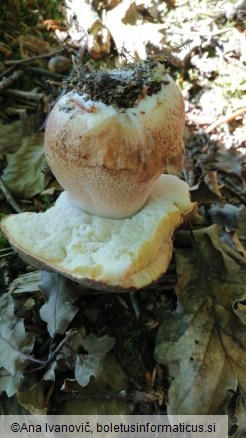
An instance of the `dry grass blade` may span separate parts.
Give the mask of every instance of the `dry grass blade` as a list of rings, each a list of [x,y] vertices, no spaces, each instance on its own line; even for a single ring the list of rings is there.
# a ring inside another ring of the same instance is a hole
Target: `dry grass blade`
[[[11,247],[6,248],[0,249],[0,258],[3,258],[9,256],[13,254],[13,251]]]

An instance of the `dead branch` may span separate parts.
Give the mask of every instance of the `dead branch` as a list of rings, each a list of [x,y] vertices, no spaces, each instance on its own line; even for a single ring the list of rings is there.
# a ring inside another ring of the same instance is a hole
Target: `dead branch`
[[[7,201],[17,213],[22,213],[22,209],[21,208],[18,204],[14,199],[10,193],[2,178],[2,176],[0,176],[0,188],[2,191]]]
[[[229,122],[240,116],[246,112],[246,107],[242,107],[244,108],[239,109],[232,113],[226,116],[221,118],[213,123],[205,129],[205,131],[207,134],[211,132],[216,128],[222,124]]]
[[[36,67],[28,67],[27,66],[26,71],[37,74],[43,76],[48,77],[59,80],[63,80],[66,76],[63,75],[58,73],[53,72],[49,72],[51,71]]]
[[[0,92],[5,90],[6,89],[13,83],[17,80],[18,80],[21,75],[23,75],[23,71],[19,70],[16,70],[12,75],[6,78],[4,76],[4,78],[0,83]]]
[[[26,91],[11,89],[9,89],[5,91],[5,94],[9,96],[14,97],[18,99],[23,99],[28,101],[31,100],[36,102],[40,102],[43,99],[44,95],[43,93],[30,92]]]
[[[5,61],[5,64],[6,66],[11,65],[21,65],[23,64],[32,62],[37,60],[42,59],[49,57],[51,57],[60,53],[61,53],[67,49],[65,48],[61,48],[63,49],[60,49],[46,53],[39,55],[31,57],[25,58],[18,60],[11,60]]]
[[[85,401],[94,400],[123,400],[121,401],[143,404],[156,403],[156,401],[159,405],[163,404],[165,398],[163,393],[159,392],[149,391],[151,392],[137,391],[128,392],[122,391],[118,393],[91,394],[83,395],[78,395],[71,393],[70,394],[62,393],[57,394],[56,402],[62,402],[72,400],[87,400]]]

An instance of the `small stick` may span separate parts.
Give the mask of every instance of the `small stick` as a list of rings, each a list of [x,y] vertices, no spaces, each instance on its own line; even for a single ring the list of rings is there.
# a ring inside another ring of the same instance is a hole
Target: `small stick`
[[[93,400],[123,400],[127,402],[130,402],[142,404],[147,404],[155,402],[162,404],[164,397],[162,393],[158,392],[152,392],[134,391],[130,392],[122,391],[118,393],[112,393],[92,394],[82,395],[76,396],[78,395],[59,393],[55,401],[60,402],[71,400],[88,400],[86,401]]]
[[[18,60],[9,60],[4,63],[6,66],[9,65],[18,65],[32,62],[36,60],[43,59],[49,57],[51,57],[60,53],[61,53],[67,49],[65,48],[61,48],[63,49],[60,49],[39,55],[31,57],[25,58]]]
[[[12,89],[9,89],[4,93],[10,96],[16,97],[17,99],[20,98],[26,100],[31,100],[36,102],[40,102],[43,99],[44,95],[43,93],[38,93],[25,91]]]
[[[229,191],[236,197],[245,205],[246,205],[246,201],[245,197],[244,197],[236,190],[232,187],[229,184],[228,186],[227,184],[226,189]]]
[[[76,55],[73,59],[79,63],[81,62],[84,56],[86,50],[87,44],[86,42],[83,42],[78,50]],[[65,90],[63,89],[59,95],[55,100],[52,105],[51,104],[50,110],[46,117],[46,118],[43,123],[40,127],[38,131],[40,132],[41,131],[45,128],[50,112],[58,100],[65,94]],[[61,86],[62,84],[61,82],[51,81],[46,81],[52,85],[56,85]],[[73,75],[75,71],[75,68],[73,68],[68,78],[72,78]]]
[[[221,118],[213,123],[205,129],[205,133],[209,133],[222,124],[229,122],[233,120],[237,117],[245,113],[246,111],[246,107],[242,107],[244,108],[239,109],[232,113],[227,116]]]
[[[213,37],[229,31],[232,31],[232,28],[225,28],[227,29],[222,29],[218,31],[210,33],[208,31],[207,33],[205,32],[202,33],[194,31],[188,32],[176,31],[172,29],[173,30],[166,30],[166,33],[168,33],[182,35],[200,36],[209,37]]]
[[[130,297],[131,303],[137,320],[138,318],[139,320],[140,312],[139,305],[137,300],[135,292],[131,292],[133,293],[130,293]]]
[[[7,201],[17,213],[22,213],[22,209],[21,208],[18,204],[13,198],[4,182],[2,178],[2,176],[0,176],[0,188],[2,191]]]
[[[51,72],[48,70],[36,67],[28,67],[27,66],[26,71],[31,72],[44,76],[59,80],[62,80],[66,78],[67,77],[63,75],[58,73],[52,72]]]
[[[3,79],[0,83],[0,92],[4,91],[6,89],[14,82],[19,79],[20,76],[24,74],[23,73],[21,70],[16,70],[12,75],[8,77]]]
[[[65,336],[58,345],[55,349],[55,350],[50,352],[47,360],[39,360],[29,356],[23,353],[21,354],[25,357],[30,361],[35,363],[40,364],[40,366],[36,368],[29,370],[25,371],[25,374],[27,374],[35,372],[45,368],[53,362],[56,358],[60,352],[63,346],[67,343],[70,338],[77,334],[77,330],[72,328],[68,332],[67,331]],[[50,345],[52,346],[52,342]],[[53,337],[51,340],[52,341]]]
[[[0,74],[0,79],[4,77],[6,77],[6,75],[10,73],[15,69],[15,65],[12,66],[5,70],[1,73]]]
[[[4,252],[3,254],[1,249],[0,258],[5,258],[11,255],[13,255],[14,252],[12,251],[9,252],[5,251],[5,254]]]

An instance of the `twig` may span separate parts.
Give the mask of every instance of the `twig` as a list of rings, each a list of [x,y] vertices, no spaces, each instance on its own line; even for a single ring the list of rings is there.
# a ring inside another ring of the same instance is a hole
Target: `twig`
[[[246,112],[246,107],[242,107],[244,108],[239,109],[232,113],[227,116],[223,117],[218,120],[214,122],[209,126],[205,129],[205,133],[209,133],[222,124],[229,122],[233,120],[237,117],[241,115]]]
[[[4,182],[2,178],[2,176],[0,176],[0,188],[2,191],[7,201],[17,213],[21,213],[22,211],[21,207],[18,204],[13,198]]]
[[[49,57],[51,57],[60,53],[61,53],[67,49],[65,48],[61,48],[63,49],[60,49],[39,55],[31,57],[25,58],[18,60],[11,60],[5,61],[5,65],[18,65],[32,62],[36,60],[43,59]]]
[[[11,247],[6,248],[0,249],[0,258],[4,258],[8,256],[13,254],[13,251]]]
[[[229,31],[232,31],[232,28],[225,28],[227,29],[222,29],[218,31],[210,33],[208,31],[207,33],[205,32],[202,33],[194,31],[188,32],[176,31],[172,29],[173,30],[166,30],[166,33],[169,33],[181,35],[188,35],[195,36],[208,37],[213,38],[213,37]]]
[[[163,404],[164,394],[160,392],[156,392],[152,391],[151,392],[135,391],[130,392],[122,391],[118,393],[89,394],[85,395],[77,395],[72,393],[70,394],[61,393],[57,394],[56,402],[62,402],[70,400],[88,400],[86,401],[93,400],[124,400],[125,402],[129,402],[143,404],[147,404],[156,402],[159,404]]]
[[[19,70],[16,70],[12,75],[8,77],[3,79],[0,83],[0,91],[2,91],[6,89],[14,82],[19,79],[20,76],[23,75],[23,71]]]
[[[81,63],[85,53],[87,45],[87,44],[85,41],[81,43],[81,47],[78,50],[76,55],[74,59],[77,60],[78,63]],[[40,132],[41,131],[45,128],[49,115],[50,112],[59,99],[65,94],[65,90],[62,90],[58,97],[56,98],[50,107],[49,113],[47,114],[46,118],[43,123],[40,127],[38,131]],[[63,85],[59,82],[51,81],[46,81],[53,85],[59,85],[57,86]],[[75,69],[73,68],[69,75],[68,79],[71,79],[73,76],[75,72]]]
[[[131,292],[133,293],[130,293],[130,297],[131,303],[137,320],[138,318],[139,320],[140,315],[140,311],[138,302],[136,297],[136,293],[135,292]]]
[[[36,67],[27,67],[25,70],[29,72],[33,72],[33,73],[48,77],[59,80],[62,80],[66,78],[67,77],[63,75],[58,73],[52,72],[48,71],[50,70],[43,69]]]
[[[47,360],[41,360],[35,359],[29,356],[25,355],[27,359],[31,361],[32,362],[40,364],[40,366],[36,368],[29,370],[25,371],[25,374],[30,373],[32,373],[41,370],[45,368],[52,363],[60,352],[63,346],[67,343],[70,338],[77,334],[77,330],[75,329],[70,329],[67,333],[66,331],[66,336],[65,336],[54,350],[50,352]]]
[[[25,91],[12,89],[9,89],[5,91],[5,94],[12,96],[18,99],[18,98],[26,100],[30,100],[32,101],[39,102],[43,99],[44,95],[43,93],[38,93]]]
[[[236,190],[232,187],[229,184],[228,186],[227,184],[226,189],[229,191],[236,197],[245,205],[246,205],[246,198],[244,197]]]

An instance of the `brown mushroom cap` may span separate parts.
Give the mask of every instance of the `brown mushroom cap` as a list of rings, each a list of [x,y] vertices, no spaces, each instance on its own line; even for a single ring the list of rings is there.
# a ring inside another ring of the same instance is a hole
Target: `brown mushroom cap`
[[[63,192],[55,205],[44,213],[23,213],[16,215],[10,215],[3,219],[1,227],[15,250],[28,262],[39,268],[56,271],[81,284],[99,289],[114,291],[125,291],[142,288],[156,280],[166,271],[172,256],[172,235],[174,231],[195,208],[195,204],[190,201],[189,194],[189,189],[186,183],[174,176],[162,175],[155,184],[144,208],[130,219],[119,220],[104,218],[87,214],[72,204],[67,193]]]
[[[143,207],[156,180],[170,164],[182,169],[184,150],[183,140],[184,116],[184,106],[182,94],[176,84],[169,75],[164,75],[160,91],[151,95],[140,98],[138,103],[133,107],[128,108],[123,111],[115,106],[90,99],[88,95],[72,91],[62,97],[52,110],[47,123],[45,137],[45,147],[47,159],[51,169],[59,182],[70,195],[74,203],[88,213],[113,218],[120,218],[131,217]]]

